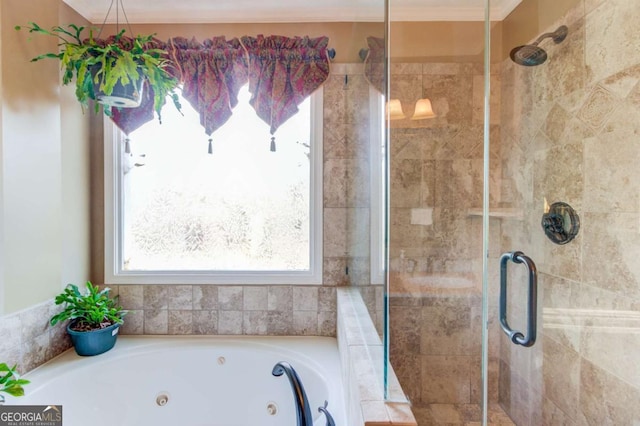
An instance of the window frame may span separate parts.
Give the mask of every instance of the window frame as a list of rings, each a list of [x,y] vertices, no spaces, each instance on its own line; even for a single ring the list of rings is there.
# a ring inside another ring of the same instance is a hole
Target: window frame
[[[385,221],[387,213],[385,199],[387,178],[386,177],[385,157],[386,149],[385,139],[384,104],[384,96],[370,85],[369,90],[369,117],[371,117],[369,141],[370,139],[370,186],[371,190],[370,203],[370,280],[372,285],[384,284],[386,273],[385,265],[386,261],[385,251],[386,231]]]
[[[323,253],[323,92],[320,87],[310,97],[311,138],[310,161],[310,265],[309,271],[217,271],[195,270],[191,271],[175,270],[140,271],[126,271],[122,269],[123,211],[121,207],[123,202],[122,175],[115,170],[121,170],[124,147],[124,134],[120,132],[108,117],[104,116],[104,279],[106,284],[210,284],[214,285],[233,284],[258,284],[281,285],[299,284],[322,285]]]

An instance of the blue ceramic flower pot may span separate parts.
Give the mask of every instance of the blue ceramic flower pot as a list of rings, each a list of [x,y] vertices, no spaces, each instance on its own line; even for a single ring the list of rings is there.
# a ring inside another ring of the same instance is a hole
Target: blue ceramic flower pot
[[[67,327],[67,332],[70,336],[77,354],[81,356],[92,356],[101,354],[111,349],[115,344],[119,330],[120,324],[117,323],[103,329],[79,332],[71,329],[71,322]]]

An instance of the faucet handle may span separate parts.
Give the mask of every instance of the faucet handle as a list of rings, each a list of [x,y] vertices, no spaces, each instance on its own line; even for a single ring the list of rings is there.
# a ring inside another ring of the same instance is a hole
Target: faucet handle
[[[324,413],[327,421],[326,426],[336,426],[334,420],[332,416],[327,409],[328,403],[329,402],[325,400],[324,406],[319,407],[317,411]]]

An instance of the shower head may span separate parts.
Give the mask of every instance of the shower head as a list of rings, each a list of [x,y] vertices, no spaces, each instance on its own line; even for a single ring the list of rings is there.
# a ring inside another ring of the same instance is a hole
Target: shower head
[[[510,55],[511,59],[517,64],[525,66],[534,66],[539,65],[546,61],[547,57],[546,51],[537,45],[546,38],[552,38],[555,44],[559,44],[567,37],[568,29],[565,25],[561,26],[555,31],[551,33],[546,33],[542,35],[530,45],[525,45],[519,46],[511,50]]]
[[[527,66],[535,66],[541,64],[546,61],[548,56],[545,50],[535,45],[523,45],[515,48],[510,52],[510,56],[512,60],[516,63],[520,65]]]

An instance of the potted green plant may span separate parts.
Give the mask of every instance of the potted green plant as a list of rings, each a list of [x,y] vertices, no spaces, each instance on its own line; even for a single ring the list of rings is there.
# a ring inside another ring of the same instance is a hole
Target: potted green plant
[[[76,96],[82,105],[87,106],[89,98],[107,106],[128,107],[139,106],[142,99],[142,84],[147,84],[154,92],[154,109],[159,115],[168,95],[176,107],[180,111],[178,96],[174,91],[179,81],[167,71],[171,63],[167,58],[166,51],[157,47],[152,35],[139,35],[132,38],[124,37],[125,29],[105,40],[95,39],[91,29],[88,38],[81,38],[85,27],[70,24],[67,29],[57,25],[50,30],[45,29],[31,21],[25,28],[31,33],[37,33],[56,37],[59,41],[59,52],[45,53],[33,58],[32,62],[48,58],[60,60],[63,71],[62,82],[65,86],[75,79]],[[114,96],[115,90],[123,89],[127,92],[121,97]],[[110,116],[111,108],[104,107],[103,112]],[[96,103],[96,111],[100,107]]]
[[[10,367],[5,363],[0,363],[0,404],[6,402],[3,393],[18,397],[24,395],[24,390],[22,386],[31,383],[27,380],[23,379],[22,380],[16,370],[16,365]]]
[[[65,304],[63,310],[51,318],[49,325],[53,326],[61,321],[70,320],[67,326],[67,332],[70,336],[77,354],[83,356],[91,356],[103,353],[111,349],[115,344],[120,325],[123,323],[123,316],[127,313],[117,302],[117,297],[113,298],[109,296],[110,289],[107,287],[101,290],[90,282],[86,282],[86,291],[84,295],[75,284],[69,284],[62,293],[56,296],[55,305]]]

